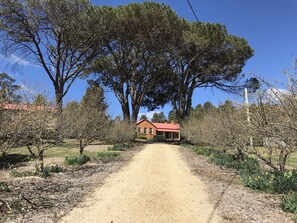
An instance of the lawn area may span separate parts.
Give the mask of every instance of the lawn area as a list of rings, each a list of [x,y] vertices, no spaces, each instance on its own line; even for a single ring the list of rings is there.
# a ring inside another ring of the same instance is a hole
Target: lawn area
[[[297,168],[297,152],[290,154],[287,159],[287,163],[286,164],[287,168],[291,167],[292,168]],[[266,151],[264,147],[257,147],[257,148],[261,153],[262,154],[267,158],[269,155],[267,153],[267,149]],[[275,163],[279,162],[278,161],[278,153],[277,155],[274,151],[272,158],[272,161]]]
[[[54,147],[52,147],[48,149],[44,152],[44,158],[64,158],[67,156],[79,156],[79,145],[78,141],[74,140],[65,140],[62,145]],[[8,154],[4,157],[0,157],[0,169],[9,167],[9,166],[18,164],[31,161],[33,159],[32,158],[27,148],[28,147],[16,147],[18,148],[13,148],[9,150]],[[85,150],[84,153],[87,156],[91,158],[96,157],[97,150],[90,150],[92,151]],[[31,149],[33,153],[37,155],[37,151],[36,148],[32,147]]]

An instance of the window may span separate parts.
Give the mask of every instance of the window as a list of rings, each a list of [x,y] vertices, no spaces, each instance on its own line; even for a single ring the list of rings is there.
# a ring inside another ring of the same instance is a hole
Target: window
[[[153,130],[154,129],[150,128],[150,134],[153,134]]]
[[[141,127],[138,127],[138,133],[141,133]]]
[[[145,126],[144,128],[144,134],[148,133],[147,132],[147,128]]]

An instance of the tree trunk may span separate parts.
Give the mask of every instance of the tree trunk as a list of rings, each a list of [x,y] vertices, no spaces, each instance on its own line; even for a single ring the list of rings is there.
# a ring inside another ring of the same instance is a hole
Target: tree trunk
[[[123,114],[124,121],[130,121],[130,111],[128,102],[121,102],[121,104],[120,102]]]
[[[61,143],[63,142],[62,123],[62,119],[63,105],[63,91],[64,91],[63,87],[55,87],[56,106],[56,111],[57,121],[56,125],[57,139],[58,142]]]
[[[31,147],[27,145],[27,148],[29,152],[32,157],[36,157],[36,154],[32,152],[34,151],[31,150]]]
[[[284,152],[286,151],[282,150],[280,151],[279,160],[279,168],[280,172],[284,172],[285,171],[285,167],[288,154]]]
[[[42,174],[44,170],[44,152],[42,148],[38,148],[39,153],[38,154],[38,158],[40,171]]]
[[[137,123],[138,113],[139,115],[139,108],[140,110],[139,106],[132,106],[132,115],[131,120],[133,123]]]
[[[56,111],[58,117],[61,117],[63,109],[63,87],[62,89],[57,87],[55,90],[56,106],[57,110]]]
[[[83,141],[84,140],[80,139],[80,148],[79,153],[80,151],[80,156],[82,156],[84,148],[83,145]]]

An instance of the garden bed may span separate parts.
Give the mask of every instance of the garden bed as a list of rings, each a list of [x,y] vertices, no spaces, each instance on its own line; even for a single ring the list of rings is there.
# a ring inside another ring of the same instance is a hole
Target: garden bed
[[[82,199],[93,191],[97,187],[102,184],[103,180],[112,173],[117,171],[131,160],[135,153],[136,153],[141,149],[141,145],[125,151],[121,151],[121,158],[113,160],[108,162],[93,158],[91,161],[84,165],[80,166],[71,166],[63,165],[63,172],[55,173],[51,173],[51,176],[44,178],[36,176],[20,177],[13,177],[7,174],[1,179],[0,190],[2,203],[0,200],[0,222],[36,222],[40,223],[44,222],[48,223],[53,222],[57,222],[59,218],[76,206]],[[1,172],[7,173],[7,169]]]
[[[254,191],[243,186],[240,179],[239,171],[218,166],[211,162],[209,158],[201,155],[197,155],[193,150],[184,147],[180,147],[180,150],[184,159],[188,164],[195,175],[205,182],[208,188],[211,199],[217,210],[226,222],[235,223],[241,222],[252,223],[280,223],[278,222],[287,223],[294,222],[293,217],[294,215],[283,212],[281,208],[281,201],[282,195],[272,194],[262,192]]]

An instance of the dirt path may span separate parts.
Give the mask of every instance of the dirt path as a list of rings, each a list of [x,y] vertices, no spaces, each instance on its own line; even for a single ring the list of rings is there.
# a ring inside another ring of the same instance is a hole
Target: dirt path
[[[192,175],[189,168],[179,155],[178,147],[164,144],[152,144],[146,146],[146,148],[136,155],[130,164],[120,172],[111,175],[106,180],[104,185],[100,187],[92,194],[78,207],[74,209],[59,222],[64,223],[86,222],[90,223],[94,222],[99,223],[138,223],[143,222],[154,223],[171,223],[175,222],[196,223],[214,223],[221,222],[214,210],[208,199],[208,195],[205,189],[205,185],[196,177]]]

